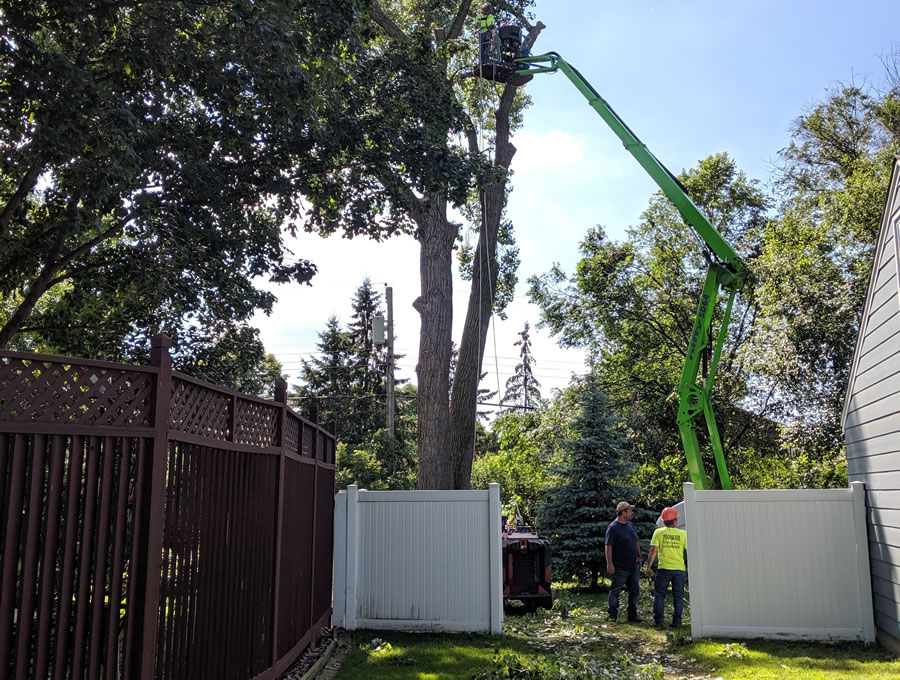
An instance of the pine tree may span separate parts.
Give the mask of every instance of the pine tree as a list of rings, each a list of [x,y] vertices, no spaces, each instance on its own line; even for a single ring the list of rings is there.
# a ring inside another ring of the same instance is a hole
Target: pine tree
[[[606,528],[615,515],[614,509],[617,503],[635,496],[638,489],[626,486],[624,480],[635,468],[625,457],[627,445],[623,435],[619,432],[617,420],[611,415],[606,395],[602,393],[594,376],[589,375],[583,386],[579,399],[580,410],[573,424],[576,438],[562,441],[562,445],[568,454],[566,463],[551,470],[559,477],[559,485],[548,489],[537,511],[537,525],[541,536],[549,540],[553,551],[553,567],[564,574],[589,578],[590,587],[595,587],[605,569],[604,543]]]
[[[372,330],[374,317],[382,313],[382,296],[374,290],[370,280],[366,278],[353,295],[351,320],[343,330],[336,316],[330,318],[317,346],[319,356],[303,363],[301,377],[304,383],[294,391],[302,404],[313,399],[318,406],[322,423],[332,419],[336,420],[338,439],[336,484],[338,488],[355,483],[370,489],[408,489],[416,486],[415,407],[415,388],[409,387],[397,391],[396,432],[394,438],[384,431],[386,398],[385,391],[385,370],[387,347],[375,345]],[[395,379],[396,386],[407,382]]]
[[[533,369],[535,361],[531,352],[531,342],[529,332],[529,324],[526,320],[523,332],[518,333],[521,339],[513,345],[521,347],[520,352],[521,362],[516,366],[515,374],[507,380],[505,386],[506,390],[500,403],[510,406],[521,407],[526,410],[537,407],[541,403],[540,384],[534,376]]]
[[[298,398],[304,412],[313,403],[318,407],[320,422],[325,423],[333,419],[337,424],[343,441],[343,427],[345,415],[351,394],[351,367],[353,360],[353,341],[349,333],[341,329],[339,319],[332,315],[328,320],[325,330],[319,334],[317,346],[318,355],[308,360],[303,359],[300,374],[303,383],[292,396]]]
[[[368,276],[356,290],[352,302],[352,317],[346,329],[352,344],[352,353],[349,364],[349,406],[344,415],[344,428],[348,435],[344,440],[350,443],[359,443],[384,426],[386,401],[385,367],[387,362],[387,345],[375,345],[373,335],[373,321],[382,311],[382,296],[374,289]]]

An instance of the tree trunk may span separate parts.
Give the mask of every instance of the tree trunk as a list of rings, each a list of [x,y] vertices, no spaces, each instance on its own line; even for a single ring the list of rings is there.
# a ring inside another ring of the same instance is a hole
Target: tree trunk
[[[505,202],[506,179],[501,182],[484,187],[482,207],[483,219],[473,263],[473,274],[470,295],[454,381],[450,412],[451,422],[451,451],[454,488],[469,489],[474,452],[474,440],[478,385],[483,361],[484,347],[492,309],[498,275],[497,254],[497,236]],[[502,93],[498,107],[495,111],[496,128],[494,165],[508,171],[516,149],[510,141],[510,117],[516,90],[514,86],[507,85]],[[485,252],[489,265],[485,264]]]
[[[453,466],[453,489],[469,489],[471,471],[474,455],[474,437],[477,414],[477,394],[482,368],[485,345],[498,278],[497,247],[497,234],[504,204],[504,184],[496,184],[488,188],[483,195],[483,225],[476,245],[470,294],[450,403],[450,443]]]
[[[446,218],[446,200],[437,193],[422,199],[412,214],[419,228],[421,244],[420,255],[421,295],[413,304],[421,319],[420,344],[417,368],[418,390],[417,442],[419,470],[418,485],[420,489],[453,489],[453,479],[449,441],[449,376],[452,334],[452,255],[457,229]]]

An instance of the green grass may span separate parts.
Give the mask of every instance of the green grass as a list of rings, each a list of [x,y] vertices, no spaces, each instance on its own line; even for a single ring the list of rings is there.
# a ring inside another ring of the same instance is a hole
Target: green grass
[[[610,623],[606,622],[606,593],[580,593],[566,585],[556,587],[553,611],[505,618],[502,636],[476,634],[398,633],[379,631],[357,631],[335,680],[471,680],[480,673],[479,680],[500,678],[589,680],[613,678],[617,680],[649,680],[694,677],[723,678],[727,680],[756,680],[788,678],[798,680],[867,680],[900,678],[900,662],[877,646],[848,643],[820,643],[755,640],[690,640],[689,606],[685,610],[685,624],[677,631],[651,629],[647,624]],[[651,598],[643,582],[639,614],[647,621],[651,620]]]
[[[531,653],[527,642],[508,635],[497,637],[485,635],[392,633],[368,631],[353,635],[353,646],[344,659],[336,679],[395,680],[447,680],[461,678],[470,678],[479,670],[489,666],[498,648],[506,652]],[[376,638],[386,641],[385,645],[372,645],[371,641]]]
[[[900,662],[876,645],[865,646],[861,643],[791,642],[763,640],[751,640],[729,643],[717,640],[700,640],[680,648],[679,653],[696,659],[699,665],[726,679],[757,680],[779,680],[783,678],[801,680],[867,680],[900,678]]]

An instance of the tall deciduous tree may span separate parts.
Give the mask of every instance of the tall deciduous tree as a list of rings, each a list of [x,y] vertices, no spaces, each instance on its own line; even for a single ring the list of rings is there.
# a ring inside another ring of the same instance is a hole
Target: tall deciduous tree
[[[677,388],[707,266],[702,247],[667,197],[657,193],[624,243],[611,242],[600,227],[590,231],[581,246],[582,258],[570,278],[558,269],[531,281],[531,297],[542,307],[542,322],[567,346],[589,347],[597,358],[597,378],[610,399],[612,409],[635,435],[636,452],[652,469],[646,480],[653,494],[672,498],[688,475],[676,421],[678,403]],[[766,218],[767,200],[754,182],[749,181],[726,154],[709,157],[679,177],[691,196],[721,233],[751,258]],[[746,419],[734,417],[739,404],[755,403],[754,414],[767,417],[771,406],[765,386],[748,380],[741,351],[752,331],[757,310],[750,281],[736,300],[729,332],[718,371],[713,404],[727,450],[745,446],[753,432]],[[721,319],[723,302],[713,318]]]
[[[255,283],[262,275],[276,282],[306,282],[315,271],[311,262],[289,260],[282,241],[283,226],[293,229],[301,212],[300,193],[310,193],[304,168],[319,163],[334,141],[324,127],[360,41],[359,4],[354,0],[156,0],[152,2],[9,0],[0,11],[0,229],[0,347],[21,346],[27,333],[32,346],[123,359],[140,352],[149,333],[164,329],[186,357],[192,351],[186,340],[205,330],[207,345],[216,342],[222,321],[240,324],[258,309],[269,310],[275,297]]]
[[[764,230],[758,267],[758,296],[763,313],[750,349],[756,371],[777,386],[786,422],[785,439],[792,449],[824,462],[842,459],[843,437],[840,420],[851,362],[894,156],[900,149],[900,80],[888,73],[888,88],[883,93],[850,84],[838,86],[794,123],[789,145],[780,153],[781,163],[776,177],[781,193],[780,213]],[[810,469],[805,482],[820,485],[838,482],[827,474],[828,466]]]
[[[469,486],[478,384],[488,324],[498,289],[498,244],[507,189],[507,172],[515,152],[510,133],[519,123],[524,100],[517,88],[464,77],[476,60],[476,30],[471,0],[440,0],[426,4],[415,0],[392,0],[374,4],[370,15],[380,31],[371,51],[353,65],[345,134],[335,131],[335,145],[354,138],[362,142],[345,148],[334,167],[322,166],[316,175],[317,189],[311,197],[314,208],[312,226],[325,234],[341,228],[347,236],[365,234],[378,239],[400,232],[412,232],[420,243],[421,292],[414,305],[421,318],[418,370],[418,415],[419,485],[423,488],[465,488]],[[451,390],[449,379],[451,353],[453,249],[461,230],[448,211],[454,206],[463,208],[476,203],[478,239],[471,262],[472,290],[460,347],[460,359]],[[498,20],[506,13],[521,18],[533,0],[512,0],[498,4]],[[542,23],[529,33],[530,42],[537,38]]]

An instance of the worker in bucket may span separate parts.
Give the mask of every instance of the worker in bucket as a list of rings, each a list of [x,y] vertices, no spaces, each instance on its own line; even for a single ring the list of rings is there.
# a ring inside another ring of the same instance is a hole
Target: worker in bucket
[[[608,573],[611,577],[611,585],[608,598],[608,621],[616,621],[618,616],[619,595],[624,587],[628,590],[628,602],[627,609],[629,622],[640,622],[637,609],[639,589],[641,558],[640,546],[637,534],[631,521],[636,507],[623,500],[616,506],[616,519],[609,524],[605,537],[605,554]]]
[[[479,14],[477,16],[477,21],[480,34],[480,60],[481,64],[488,64],[493,62],[492,57],[491,50],[495,25],[495,19],[492,12],[492,7],[490,3],[484,3],[481,7]]]
[[[673,603],[673,615],[671,627],[676,628],[681,626],[684,601],[684,593],[686,578],[686,561],[687,538],[685,530],[676,528],[678,513],[673,507],[665,507],[661,514],[664,526],[655,530],[651,540],[651,546],[645,571],[646,575],[650,575],[652,565],[658,554],[659,563],[654,584],[653,627],[661,627],[664,622],[664,610],[666,594],[669,584],[672,583]]]

